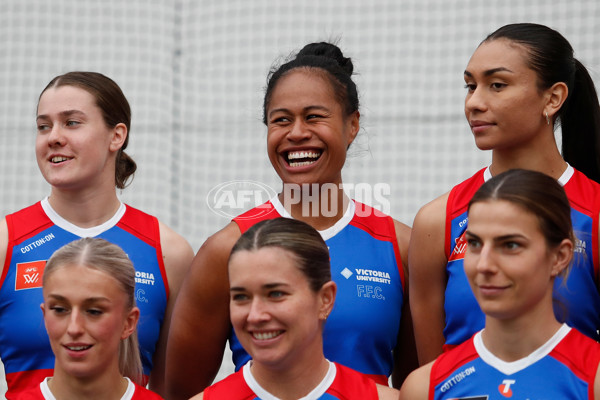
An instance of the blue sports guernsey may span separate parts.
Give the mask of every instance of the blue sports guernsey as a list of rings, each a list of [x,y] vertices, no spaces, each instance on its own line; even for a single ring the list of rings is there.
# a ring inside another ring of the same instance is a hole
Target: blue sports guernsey
[[[330,251],[332,280],[338,285],[335,305],[324,327],[324,354],[328,359],[369,375],[379,383],[387,385],[393,366],[392,351],[396,345],[399,330],[404,287],[404,274],[399,252],[393,219],[375,209],[358,202],[351,201],[343,217],[332,227],[320,232]],[[233,219],[243,233],[258,221],[280,217],[292,218],[276,198]],[[232,332],[230,343],[236,370],[246,363],[250,358]]]
[[[477,333],[473,338],[438,357],[432,367],[430,377],[429,400],[484,400],[529,399],[533,400],[544,399],[564,399],[575,400],[594,399],[594,382],[600,358],[600,344],[566,325],[562,325],[555,335],[547,342],[525,358],[511,362],[501,360],[488,351],[481,340],[481,332]]]
[[[7,398],[11,398],[12,394],[29,386],[39,384],[44,378],[53,374],[54,358],[44,324],[40,305],[43,301],[42,288],[42,277],[45,264],[54,251],[66,244],[82,237],[100,237],[118,245],[128,254],[136,269],[136,304],[140,309],[140,319],[138,325],[138,333],[144,373],[147,377],[152,368],[152,358],[159,335],[168,297],[168,289],[160,244],[159,226],[156,218],[124,204],[110,220],[97,227],[82,229],[61,218],[45,199],[33,205],[6,217],[9,239],[3,274],[0,278],[0,357],[4,363],[8,389]]]
[[[600,325],[600,295],[597,287],[598,281],[598,231],[600,208],[600,185],[573,168],[569,165],[558,181],[563,185],[571,205],[571,217],[576,238],[574,260],[565,285],[561,277],[555,280],[554,294],[555,300],[555,313],[558,320],[567,323],[596,341],[600,339],[598,332]],[[484,327],[485,318],[472,291],[465,273],[463,264],[466,247],[464,236],[467,225],[467,206],[473,195],[481,185],[491,177],[487,167],[452,189],[448,197],[446,213],[446,254],[448,261],[446,272],[448,277],[445,295],[445,325],[444,334],[447,348],[460,344]]]
[[[376,385],[374,381],[366,376],[337,363],[330,363],[329,369],[325,377],[318,386],[302,399],[307,400],[353,400],[357,399],[366,400],[378,400],[378,395]],[[250,367],[251,363],[247,363],[242,369],[209,387],[203,393],[203,400],[277,400],[279,399],[261,387],[252,375]]]

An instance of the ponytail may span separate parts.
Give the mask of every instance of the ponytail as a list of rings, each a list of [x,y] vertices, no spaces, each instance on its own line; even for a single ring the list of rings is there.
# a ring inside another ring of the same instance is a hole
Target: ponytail
[[[581,171],[588,177],[600,183],[600,105],[594,83],[587,70],[579,61],[575,59],[575,77],[566,102],[559,113],[562,135],[562,154],[564,159],[575,168]]]

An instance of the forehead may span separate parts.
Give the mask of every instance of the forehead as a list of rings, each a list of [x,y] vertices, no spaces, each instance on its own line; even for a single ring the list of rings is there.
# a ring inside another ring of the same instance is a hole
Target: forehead
[[[515,233],[519,232],[531,234],[535,232],[541,233],[537,216],[530,211],[518,205],[506,200],[488,200],[474,203],[469,209],[468,218],[468,230],[477,235],[484,234],[505,234],[510,232]]]
[[[300,67],[293,69],[282,76],[277,83],[273,90],[269,105],[269,109],[278,108],[282,103],[289,104],[311,103],[315,102],[319,103],[326,102],[338,103],[335,93],[327,72],[319,68]]]
[[[231,286],[250,284],[257,285],[263,285],[275,282],[283,282],[296,284],[302,281],[307,282],[306,278],[299,268],[297,260],[294,254],[289,251],[276,247],[264,247],[257,250],[245,250],[237,252],[232,256],[229,262],[229,277]]]
[[[56,294],[70,299],[74,301],[95,297],[105,297],[111,299],[127,297],[121,285],[117,279],[103,271],[78,264],[68,264],[52,270],[51,274],[46,276],[43,290],[45,296],[51,294]]]
[[[94,96],[86,90],[76,86],[66,85],[67,86],[52,87],[43,92],[39,99],[38,108],[38,114],[46,114],[54,111],[58,112],[66,110],[86,110],[90,111],[95,109],[99,111]]]
[[[471,72],[484,71],[502,67],[506,68],[512,71],[517,71],[525,69],[532,71],[529,67],[529,51],[525,46],[506,39],[496,39],[483,42],[474,52],[467,66],[467,71]]]

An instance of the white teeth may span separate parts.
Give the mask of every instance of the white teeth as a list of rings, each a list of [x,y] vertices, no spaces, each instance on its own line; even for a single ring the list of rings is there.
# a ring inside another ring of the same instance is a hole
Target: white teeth
[[[62,162],[68,160],[68,158],[60,156],[56,156],[51,158],[51,162],[56,163]]]
[[[265,332],[263,333],[255,332],[252,334],[255,339],[261,340],[265,340],[273,338],[278,336],[283,332],[281,331],[276,331],[272,332]]]
[[[79,351],[87,349],[91,347],[91,346],[87,345],[89,346],[67,346],[68,349],[74,351]]]
[[[298,151],[294,152],[289,152],[288,155],[288,160],[298,159],[307,158],[318,158],[321,154],[321,152],[311,151]]]
[[[306,161],[302,162],[291,162],[289,163],[290,167],[298,167],[312,164],[316,162],[317,161]]]

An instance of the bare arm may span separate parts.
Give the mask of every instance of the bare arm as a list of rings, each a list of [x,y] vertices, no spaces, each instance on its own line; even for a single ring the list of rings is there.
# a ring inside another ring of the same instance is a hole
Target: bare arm
[[[193,250],[187,241],[181,236],[165,225],[159,222],[160,236],[161,246],[167,279],[169,287],[169,296],[161,329],[156,349],[153,358],[153,369],[150,375],[149,388],[164,397],[166,395],[165,390],[165,366],[167,341],[172,313],[177,296],[184,278],[188,271],[194,256]]]
[[[376,384],[378,395],[378,399],[381,400],[398,400],[399,392],[398,390],[384,385]]]
[[[414,332],[419,362],[422,365],[434,360],[441,353],[444,342],[443,330],[445,325],[444,312],[444,302],[446,282],[446,267],[447,259],[444,251],[445,229],[445,212],[448,195],[446,194],[423,206],[415,218],[409,248],[409,287],[410,305],[414,328]]]
[[[430,374],[433,363],[430,363],[420,368],[419,368],[410,374],[405,381],[400,390],[399,400],[428,400],[429,392]]]
[[[394,359],[394,367],[392,373],[392,384],[394,388],[399,388],[406,377],[411,372],[418,366],[418,362],[415,343],[412,320],[410,312],[408,292],[409,293],[407,261],[408,249],[411,232],[410,227],[397,221],[394,221],[398,243],[405,275],[405,284],[404,299],[397,343],[393,353]]]
[[[211,384],[217,373],[221,364],[223,353],[230,331],[229,308],[229,286],[227,268],[227,262],[232,247],[240,235],[239,227],[233,222],[206,240],[194,258],[189,272],[184,281],[173,312],[167,350],[166,386],[169,394],[168,398],[173,400],[186,399],[202,391]]]
[[[2,219],[0,222],[0,277],[3,275],[4,265],[6,261],[6,256],[8,244],[8,230],[7,226],[6,219]]]

